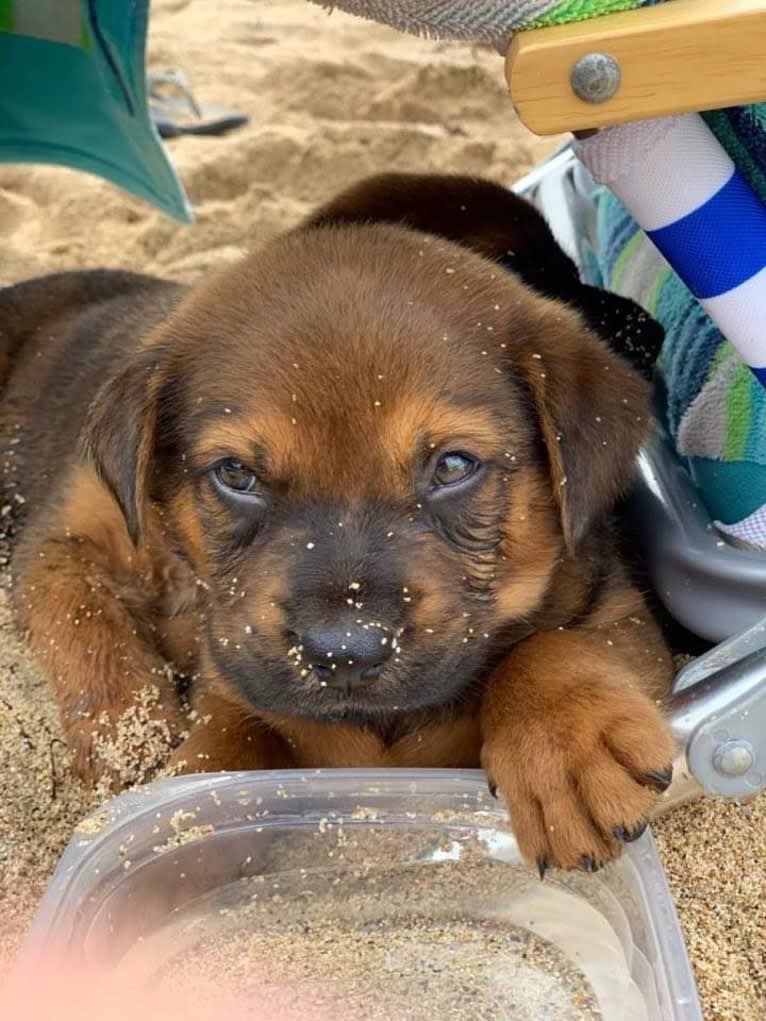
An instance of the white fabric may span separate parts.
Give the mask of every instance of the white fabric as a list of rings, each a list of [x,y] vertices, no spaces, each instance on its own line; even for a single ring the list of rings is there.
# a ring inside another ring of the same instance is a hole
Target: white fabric
[[[714,522],[716,529],[723,534],[737,540],[739,544],[758,550],[766,550],[766,504],[762,506],[741,521],[730,524],[725,524],[718,521]]]
[[[610,187],[629,209],[644,230],[651,231],[675,222],[701,206],[729,180],[734,170],[734,163],[698,114],[643,121],[606,129],[591,137],[576,142],[575,150],[597,181]]]
[[[723,334],[735,343],[738,353],[748,365],[760,368],[766,365],[766,268],[743,283],[722,295],[699,301],[702,306],[716,323]]]

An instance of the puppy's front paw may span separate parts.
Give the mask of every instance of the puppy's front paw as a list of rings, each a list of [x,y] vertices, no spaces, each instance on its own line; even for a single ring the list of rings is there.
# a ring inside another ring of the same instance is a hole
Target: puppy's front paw
[[[549,866],[594,871],[621,852],[622,845],[641,835],[660,792],[669,786],[672,776],[673,743],[670,732],[657,707],[642,694],[592,682],[561,693],[556,701],[543,699],[533,706],[522,707],[493,731],[483,748],[482,759],[491,789],[501,793],[509,809],[520,850],[530,863],[536,863],[542,877]]]

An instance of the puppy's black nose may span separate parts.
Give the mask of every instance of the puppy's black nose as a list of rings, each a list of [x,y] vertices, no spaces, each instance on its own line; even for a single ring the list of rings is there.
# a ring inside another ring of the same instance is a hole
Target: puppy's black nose
[[[378,678],[386,662],[394,652],[395,644],[392,631],[374,626],[365,627],[355,624],[345,628],[327,629],[305,632],[301,638],[303,663],[311,667],[318,679],[329,687],[349,690],[366,686]]]

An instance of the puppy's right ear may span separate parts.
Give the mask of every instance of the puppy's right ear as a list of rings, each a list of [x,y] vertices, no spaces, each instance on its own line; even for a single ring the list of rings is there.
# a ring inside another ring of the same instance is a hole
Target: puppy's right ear
[[[563,537],[570,555],[576,555],[582,538],[610,511],[627,490],[635,474],[635,462],[641,446],[651,432],[650,386],[587,327],[581,315],[552,300],[530,298],[525,313],[529,318],[517,321],[509,334],[507,350],[518,377],[523,380],[534,405],[549,464],[553,494],[559,510]]]
[[[159,347],[150,347],[138,353],[128,366],[107,382],[98,393],[90,409],[82,440],[82,456],[95,467],[98,475],[112,493],[122,511],[131,540],[137,546],[141,538],[149,493],[152,458],[155,446],[160,396],[164,377],[163,371],[164,353]]]

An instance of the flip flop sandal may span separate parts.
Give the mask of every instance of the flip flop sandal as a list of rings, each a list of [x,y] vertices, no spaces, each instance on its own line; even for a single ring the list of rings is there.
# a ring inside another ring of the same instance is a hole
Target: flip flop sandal
[[[161,72],[151,72],[147,77],[150,116],[160,136],[167,139],[186,134],[219,136],[248,123],[250,118],[242,112],[211,106],[200,106],[195,98],[185,74],[179,70],[173,69]]]

